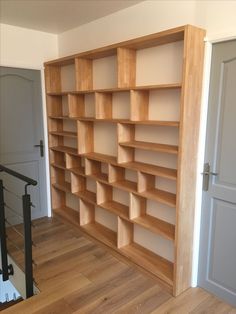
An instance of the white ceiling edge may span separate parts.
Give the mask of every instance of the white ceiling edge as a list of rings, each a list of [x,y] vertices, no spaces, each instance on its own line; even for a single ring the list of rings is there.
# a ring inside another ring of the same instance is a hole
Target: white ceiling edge
[[[46,0],[0,0],[0,23],[45,32],[55,34],[59,34],[96,20],[132,6],[136,5],[146,0]]]

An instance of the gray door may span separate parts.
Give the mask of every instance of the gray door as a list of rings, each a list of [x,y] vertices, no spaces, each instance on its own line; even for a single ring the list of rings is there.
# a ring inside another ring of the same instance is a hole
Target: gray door
[[[230,303],[236,306],[236,40],[213,44],[209,102],[205,162],[210,164],[210,171],[218,173],[209,176],[209,187],[208,191],[203,192],[201,229],[199,274],[199,285],[209,291]]]
[[[44,139],[42,107],[41,82],[41,75],[40,71],[5,67],[0,67],[0,163],[10,168],[34,179],[38,181],[38,186],[29,188],[35,208],[32,208],[32,219],[47,215],[46,179],[45,166],[45,157],[41,156],[39,148],[34,146]],[[24,185],[18,180],[12,178],[7,175],[1,174],[4,179],[6,187],[14,191],[17,195],[21,195],[24,191]],[[5,199],[8,206],[22,216],[22,210],[21,201],[18,197],[6,192]],[[20,223],[20,217],[15,214],[7,207],[7,218],[12,223]]]

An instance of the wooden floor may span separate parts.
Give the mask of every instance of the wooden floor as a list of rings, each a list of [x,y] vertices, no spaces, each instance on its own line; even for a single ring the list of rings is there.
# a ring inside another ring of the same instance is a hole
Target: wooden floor
[[[136,313],[176,313],[180,314],[191,313],[236,313],[236,310],[199,288],[190,289],[179,297],[173,298],[157,281],[133,267],[119,260],[103,247],[96,244],[69,225],[63,224],[59,218],[55,217],[53,219],[43,218],[34,222],[33,237],[36,246],[33,253],[37,265],[34,269],[35,280],[41,293],[2,312],[5,313],[29,314],[36,313],[40,314],[100,313],[125,313],[129,314]],[[16,248],[12,247],[12,253],[21,265],[23,256]],[[22,246],[21,239],[13,231],[9,231],[9,236],[16,241],[18,246]]]

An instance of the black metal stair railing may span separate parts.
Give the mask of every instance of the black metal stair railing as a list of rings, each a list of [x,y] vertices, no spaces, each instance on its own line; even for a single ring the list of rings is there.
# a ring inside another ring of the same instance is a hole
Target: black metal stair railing
[[[10,275],[13,275],[14,272],[12,264],[8,264],[8,256],[7,241],[9,240],[13,246],[24,253],[25,286],[26,286],[26,298],[33,296],[33,274],[32,243],[31,216],[31,208],[32,206],[30,194],[28,192],[28,187],[37,185],[37,181],[25,176],[6,167],[0,164],[0,172],[3,172],[24,182],[25,183],[24,194],[21,196],[17,195],[12,191],[5,187],[2,179],[0,179],[0,233],[1,255],[1,259],[2,263],[0,272],[2,275],[3,282],[4,281],[8,280]],[[4,201],[4,191],[12,194],[22,199],[23,214],[22,216],[18,214],[15,210]],[[9,209],[14,215],[22,219],[23,226],[24,232],[22,233],[15,228],[6,218],[5,208]],[[23,238],[24,242],[24,249],[19,248],[18,245],[8,238],[6,230],[6,224],[11,226],[17,234]]]

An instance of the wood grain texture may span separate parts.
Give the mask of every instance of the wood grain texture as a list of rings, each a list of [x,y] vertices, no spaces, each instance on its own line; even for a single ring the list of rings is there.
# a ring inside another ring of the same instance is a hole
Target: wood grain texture
[[[98,246],[82,235],[76,226],[72,228],[72,220],[68,217],[71,223],[65,225],[58,214],[53,219],[43,218],[34,221],[33,239],[37,246],[33,248],[33,256],[37,265],[34,269],[34,276],[41,291],[38,295],[6,309],[3,313],[22,314],[52,314],[89,313],[130,313],[135,314],[146,313],[161,314],[165,313],[182,314],[194,313],[235,314],[236,310],[200,288],[189,289],[178,297],[174,298],[163,287],[160,283],[112,255],[109,250]],[[21,265],[24,259],[16,249],[12,248],[11,253]],[[13,230],[8,230],[12,237],[22,241]],[[16,228],[22,232],[21,225]],[[65,207],[62,211],[69,210]]]
[[[65,206],[66,193],[72,193],[81,200],[82,208],[80,215],[83,232],[118,252],[122,252],[128,259],[160,278],[172,287],[176,296],[190,286],[192,253],[194,206],[195,202],[196,164],[200,107],[201,82],[204,41],[204,31],[188,25],[117,44],[53,61],[45,64],[46,86],[48,99],[49,129],[49,145],[53,158],[51,172],[53,195],[58,212],[68,221],[68,210],[62,210]],[[184,39],[183,68],[182,82],[177,81],[147,86],[135,86],[136,77],[136,53],[137,49],[153,47]],[[149,96],[152,90],[158,93],[163,91],[167,94],[174,89],[181,91],[181,106],[180,121],[149,121]],[[150,231],[170,240],[175,240],[174,246],[175,250],[174,266],[159,256],[131,242],[131,230],[136,223]],[[135,140],[136,123],[141,124],[179,127],[179,147],[162,143],[139,141]],[[118,71],[118,85],[113,88],[93,90],[93,60],[112,55],[116,56]],[[96,129],[93,123],[97,121],[101,122],[108,121],[117,124],[118,157],[94,153],[94,140],[99,132],[94,136]],[[178,170],[136,161],[137,153],[140,149],[153,152],[173,154],[177,155],[178,161]],[[146,199],[153,200],[177,209],[176,214],[176,227],[161,220],[147,215],[146,210]],[[130,112],[127,119],[112,119],[113,94],[123,92],[130,93]],[[94,221],[94,207],[99,206],[116,215],[121,224],[117,234]],[[76,80],[76,91],[64,92],[61,88],[61,67],[66,64],[75,64]],[[177,181],[177,199],[175,194],[155,188],[156,176]],[[64,131],[64,120],[70,118],[72,124],[77,119],[77,142],[78,150],[65,146],[70,141],[65,137],[76,137],[75,133]],[[130,206],[125,206],[113,200],[113,186],[130,194]],[[89,118],[85,116],[85,101],[88,94],[95,98],[95,117]],[[86,186],[90,179],[97,182],[97,192],[90,192]],[[127,179],[125,175],[130,175],[126,169],[138,173],[138,179],[134,182]],[[66,182],[65,167],[65,159],[67,169],[71,174],[71,184]],[[63,112],[64,100],[68,97],[68,113]],[[108,173],[103,172],[101,163],[105,163],[108,168]],[[66,159],[60,157],[55,158],[55,153],[66,154]],[[130,232],[130,241],[126,240],[124,235]],[[115,242],[118,238],[118,246],[125,249],[119,251]]]
[[[86,122],[78,121],[78,153],[81,154],[93,152],[94,146],[94,127],[92,122]]]
[[[68,94],[68,104],[69,118],[83,117],[85,113],[84,95],[78,95]]]
[[[175,276],[174,293],[176,296],[191,286],[192,266],[193,234],[194,225],[195,207],[196,180],[197,172],[197,161],[199,134],[199,129],[201,105],[201,91],[203,70],[204,50],[204,41],[205,31],[189,25],[186,28],[184,42],[184,53],[183,78],[181,96],[181,110],[179,140],[178,174],[177,185],[177,198],[176,202],[177,206],[176,215],[176,233],[175,237],[176,241],[175,246]]]
[[[126,246],[131,244],[133,241],[133,224],[121,218],[118,218],[118,235],[117,246],[119,249]]]
[[[140,90],[142,91],[135,90],[131,90],[130,95],[130,109],[131,113],[130,114],[130,120],[135,121],[139,121],[148,120],[149,106],[149,90]]]
[[[144,36],[119,43],[104,47],[77,54],[46,62],[45,65],[63,65],[70,64],[74,63],[74,59],[79,57],[84,58],[88,58],[93,59],[102,58],[106,56],[116,55],[116,48],[121,47],[132,49],[143,49],[165,44],[176,41],[183,40],[184,36],[184,32],[187,26],[181,26],[179,27],[175,28]]]
[[[117,56],[118,76],[118,86],[119,88],[136,86],[135,85],[136,79],[136,50],[118,47],[117,50]]]
[[[95,93],[95,113],[96,119],[112,119],[112,94],[106,93]]]
[[[92,60],[80,58],[76,58],[75,60],[75,64],[76,82],[76,89],[77,91],[90,90],[93,88],[93,64]]]
[[[60,66],[45,66],[45,83],[47,92],[61,92],[61,71]]]

